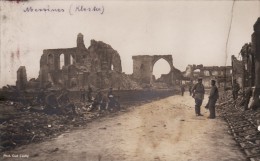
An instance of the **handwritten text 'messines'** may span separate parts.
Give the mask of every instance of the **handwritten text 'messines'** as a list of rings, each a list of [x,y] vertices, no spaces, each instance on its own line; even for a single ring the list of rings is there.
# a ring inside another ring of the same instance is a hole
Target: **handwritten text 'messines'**
[[[73,15],[77,13],[96,13],[103,14],[104,12],[104,8],[102,5],[101,7],[97,6],[90,6],[76,5],[72,4],[67,8],[55,8],[48,5],[44,7],[37,7],[37,8],[32,6],[28,6],[23,9],[23,12],[26,13],[70,13],[68,14]]]

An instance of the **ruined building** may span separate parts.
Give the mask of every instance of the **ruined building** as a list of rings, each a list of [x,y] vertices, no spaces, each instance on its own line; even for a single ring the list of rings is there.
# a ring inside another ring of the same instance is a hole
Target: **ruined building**
[[[254,55],[254,71],[251,71],[255,73],[254,83],[255,89],[253,97],[255,102],[255,104],[257,104],[256,102],[260,103],[259,99],[260,95],[260,19],[259,17],[256,23],[255,22],[253,29],[254,27],[254,33],[252,35],[252,52]]]
[[[254,86],[254,95],[253,97],[255,101],[259,101],[260,89],[260,19],[259,17],[257,21],[254,25],[254,33],[252,34],[252,38],[251,40],[252,42],[244,44],[240,52],[242,58],[241,60],[237,60],[237,59],[233,54],[232,57],[232,62],[233,76],[232,74],[233,79],[237,79],[237,81],[240,85],[243,91],[248,87],[253,88]]]
[[[153,69],[154,65],[158,60],[163,59],[167,61],[169,63],[170,67],[170,72],[167,74],[162,76],[161,80],[166,83],[171,85],[175,84],[175,82],[182,79],[182,76],[180,71],[173,66],[173,64],[172,55],[138,55],[136,56],[132,56],[133,62],[133,73],[132,75],[135,80],[140,83],[152,84],[154,82],[153,73]]]
[[[188,65],[185,72],[183,72],[183,76],[187,79],[193,81],[193,82],[197,80],[199,76],[203,78],[203,83],[205,86],[206,87],[210,87],[211,85],[210,81],[213,79],[216,80],[217,83],[219,87],[226,87],[231,86],[231,81],[232,67],[230,66],[212,66],[194,65]]]
[[[245,43],[240,52],[242,58],[243,59],[239,60],[233,55],[232,56],[232,61],[233,74],[232,76],[234,80],[235,78],[242,88],[243,89],[247,87],[251,87],[254,86],[255,82],[255,55],[252,48],[252,43]]]
[[[81,88],[89,85],[90,84],[96,87],[100,88],[104,88],[115,85],[120,86],[120,82],[128,82],[127,86],[131,87],[131,81],[127,76],[122,73],[121,61],[120,56],[117,51],[112,48],[111,46],[100,41],[91,40],[90,46],[87,49],[85,46],[82,33],[77,35],[77,46],[73,48],[55,49],[46,49],[44,50],[40,60],[40,70],[39,75],[40,87],[55,86],[70,88]]]
[[[163,59],[169,63],[171,69],[169,73],[162,75],[159,81],[168,85],[173,85],[177,82],[182,79],[182,75],[180,71],[173,66],[172,55],[145,55],[133,56],[133,74],[129,75],[122,73],[121,59],[119,53],[109,45],[101,41],[91,40],[89,48],[85,47],[83,35],[80,33],[77,37],[77,46],[72,48],[45,49],[40,59],[40,69],[38,79],[31,79],[27,84],[27,80],[22,82],[19,74],[17,83],[20,89],[25,89],[24,83],[29,88],[37,89],[38,88],[48,88],[52,87],[72,89],[78,90],[82,88],[86,88],[90,85],[100,89],[111,87],[119,89],[140,89],[145,86],[153,84],[155,81],[153,74],[153,66],[158,60]],[[25,72],[18,71],[18,73],[23,73],[23,76]],[[23,70],[24,67],[18,70]]]

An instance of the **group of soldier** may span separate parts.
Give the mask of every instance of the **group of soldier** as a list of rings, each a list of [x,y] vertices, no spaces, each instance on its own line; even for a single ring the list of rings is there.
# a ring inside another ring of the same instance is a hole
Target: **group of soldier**
[[[192,81],[189,85],[189,91],[190,95],[194,98],[195,102],[195,112],[196,116],[203,116],[201,113],[201,106],[204,99],[205,91],[204,85],[202,83],[202,78],[198,78],[198,82],[193,86]],[[207,117],[210,119],[215,119],[216,116],[215,111],[215,106],[216,102],[219,97],[218,89],[216,85],[216,81],[215,80],[211,80],[211,89],[210,91],[208,103],[207,102],[206,108],[209,109],[210,115]],[[182,84],[181,88],[182,96],[183,96],[185,89],[185,88]]]
[[[51,91],[46,91],[43,89],[41,89],[36,98],[36,102],[46,107],[45,108],[46,113],[51,114],[71,114],[75,115],[77,114],[75,105],[74,104],[70,99],[69,95],[69,91],[65,89],[60,90],[62,91],[49,90]],[[58,97],[56,96],[57,94],[58,96]],[[61,94],[58,94],[59,93]]]
[[[77,115],[76,107],[73,101],[71,101],[69,94],[70,91],[66,89],[59,90],[57,91],[53,90],[47,91],[43,89],[41,89],[38,93],[36,97],[36,103],[45,106],[44,111],[45,109],[46,113],[53,114],[69,114]],[[119,108],[121,106],[119,104],[114,97],[112,86],[107,93],[107,97],[101,90],[97,90],[96,94],[93,98],[93,91],[91,87],[89,85],[87,92],[86,92],[84,88],[80,89],[80,99],[79,97],[80,102],[84,103],[85,106],[91,110],[97,109],[100,110],[104,110],[110,108],[115,107]]]
[[[204,97],[205,93],[205,89],[203,84],[202,83],[202,78],[198,78],[198,81],[194,86],[192,82],[189,83],[189,92],[191,96],[195,99],[195,112],[196,116],[203,116],[200,111],[202,110],[200,110]],[[208,118],[210,119],[214,119],[216,117],[215,110],[215,105],[219,97],[219,94],[218,89],[216,85],[216,81],[215,80],[211,80],[211,89],[209,95],[209,99],[207,104],[205,108],[208,109],[209,109],[210,114]],[[247,110],[250,99],[252,95],[252,89],[247,87],[243,94],[244,96],[242,103],[244,107],[244,110]],[[234,79],[232,85],[232,93],[233,99],[235,102],[235,104],[238,97],[240,89],[240,85],[237,83],[236,79]],[[181,85],[181,94],[183,97],[185,90],[185,86],[183,85]]]

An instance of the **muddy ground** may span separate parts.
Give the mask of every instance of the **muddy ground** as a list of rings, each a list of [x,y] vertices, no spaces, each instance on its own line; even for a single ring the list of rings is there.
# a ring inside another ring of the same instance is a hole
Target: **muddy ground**
[[[203,117],[196,117],[194,110],[194,100],[186,92],[184,96],[173,96],[142,105],[131,107],[128,112],[122,112],[98,119],[82,127],[72,130],[66,132],[53,139],[40,143],[35,143],[28,145],[22,146],[11,151],[5,152],[1,154],[2,160],[9,161],[7,160],[54,161],[85,161],[123,161],[196,161],[218,161],[246,160],[245,156],[240,150],[228,132],[227,124],[219,117],[214,120],[207,119],[209,113],[204,107],[206,103],[207,99],[204,100],[202,110]]]

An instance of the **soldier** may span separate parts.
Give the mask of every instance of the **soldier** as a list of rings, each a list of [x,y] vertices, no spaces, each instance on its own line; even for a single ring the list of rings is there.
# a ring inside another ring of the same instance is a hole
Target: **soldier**
[[[101,90],[98,90],[98,91],[95,97],[93,104],[93,108],[98,108],[99,112],[101,110],[101,106],[103,98],[103,94]]]
[[[55,94],[54,90],[50,90],[52,91],[45,97],[45,103],[48,109],[49,108],[58,108],[59,106],[59,102],[58,104],[57,98]]]
[[[76,114],[76,109],[74,104],[70,102],[70,99],[68,95],[68,90],[64,89],[61,94],[58,98],[58,101],[61,107],[61,110],[63,113],[69,111],[67,110],[72,110],[73,114]]]
[[[88,101],[91,102],[92,100],[92,89],[89,84],[88,89],[88,94],[87,92]]]
[[[205,92],[204,85],[202,83],[202,78],[198,78],[198,83],[194,85],[192,89],[193,97],[195,100],[195,110],[196,116],[203,116],[200,112],[200,108],[202,104],[204,97]]]
[[[38,104],[44,104],[45,94],[45,93],[44,89],[40,89],[40,91],[37,96],[37,100],[36,100]]]
[[[238,93],[240,89],[240,87],[235,78],[233,83],[232,90],[233,98],[235,101],[238,97]]]
[[[185,90],[185,89],[184,85],[181,85],[181,94],[183,97]]]
[[[215,80],[211,80],[211,87],[212,85],[211,89],[208,102],[208,109],[209,107],[210,116],[207,118],[212,119],[214,119],[216,117],[215,112],[215,106],[216,102],[219,97],[218,89],[216,85],[215,86],[216,81]]]
[[[192,94],[192,83],[193,85],[192,80],[189,84],[189,89],[190,97]]]
[[[81,102],[85,102],[85,88],[81,88],[80,91],[80,100]]]
[[[46,107],[45,109],[46,113],[51,114],[57,114],[61,112],[58,110],[59,108],[59,104],[56,96],[54,90],[50,90],[52,91],[45,97],[45,103]]]

